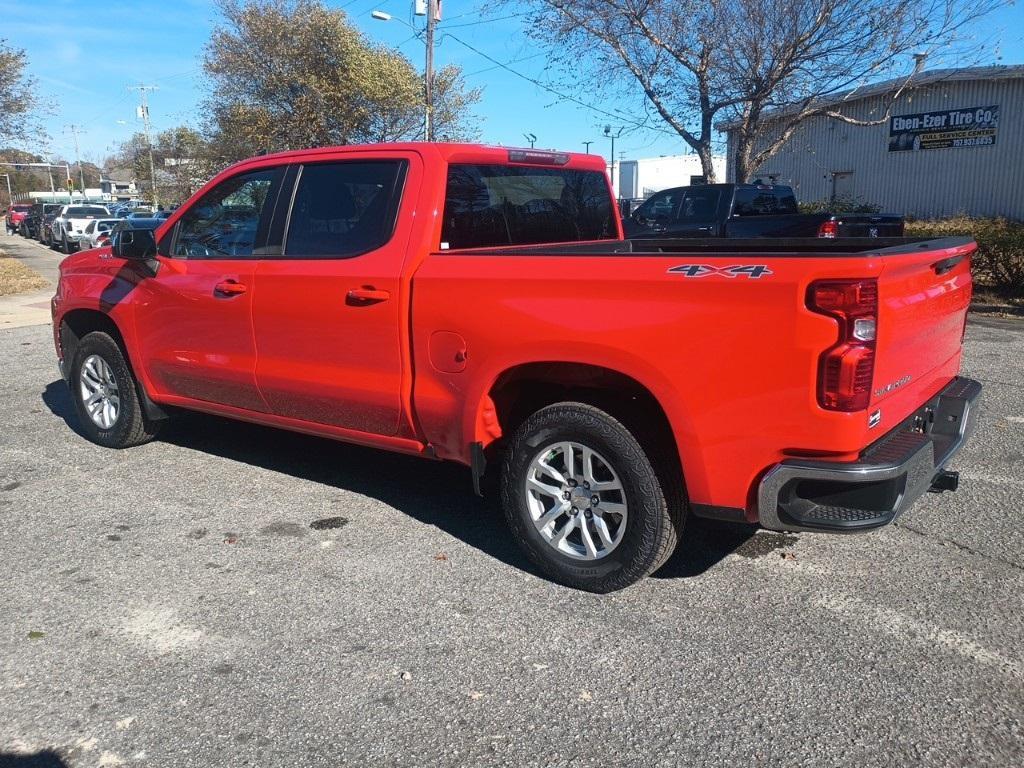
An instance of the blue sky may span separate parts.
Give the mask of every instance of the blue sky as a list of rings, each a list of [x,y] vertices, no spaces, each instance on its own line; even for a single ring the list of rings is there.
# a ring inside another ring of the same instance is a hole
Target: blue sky
[[[211,0],[167,0],[163,2],[64,0],[5,0],[1,35],[28,54],[30,71],[40,82],[40,94],[50,113],[44,121],[51,138],[50,147],[25,148],[73,158],[74,150],[67,124],[79,124],[83,159],[100,161],[142,124],[134,116],[138,96],[126,87],[141,80],[160,89],[149,96],[155,130],[198,121],[197,104],[202,96],[201,50],[217,20]],[[523,146],[525,132],[537,134],[537,146],[582,151],[585,139],[595,141],[590,150],[608,155],[609,143],[600,133],[609,117],[566,102],[488,60],[503,62],[529,78],[546,80],[544,56],[528,41],[512,3],[506,16],[497,11],[481,17],[476,0],[445,0],[436,59],[439,65],[454,63],[462,66],[469,84],[485,88],[479,108],[484,141]],[[341,7],[372,40],[397,46],[416,64],[421,67],[424,47],[398,19],[410,20],[411,0],[325,0],[330,7]],[[988,17],[976,34],[988,41],[982,63],[1024,64],[1024,7],[1017,4]],[[616,154],[623,150],[627,158],[686,152],[681,140],[661,132],[634,132],[616,142]],[[372,9],[384,10],[396,17],[388,23],[370,18]]]

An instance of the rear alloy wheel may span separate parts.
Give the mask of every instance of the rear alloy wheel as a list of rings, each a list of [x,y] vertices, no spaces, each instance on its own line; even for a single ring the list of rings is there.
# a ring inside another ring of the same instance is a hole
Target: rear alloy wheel
[[[627,587],[656,569],[675,548],[682,525],[682,511],[671,509],[658,476],[640,444],[625,426],[599,408],[580,403],[562,403],[543,408],[528,418],[513,435],[502,471],[502,500],[506,517],[515,538],[534,564],[555,581],[581,590],[604,593]]]
[[[93,331],[82,338],[75,351],[69,383],[83,431],[90,440],[106,447],[125,448],[148,442],[156,436],[161,423],[147,419],[143,413],[135,379],[117,342],[106,333]]]

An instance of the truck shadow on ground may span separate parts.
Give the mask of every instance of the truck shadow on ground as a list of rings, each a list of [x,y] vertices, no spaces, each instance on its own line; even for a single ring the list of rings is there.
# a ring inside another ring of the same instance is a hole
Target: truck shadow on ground
[[[431,525],[507,564],[538,576],[537,572],[509,537],[494,487],[488,488],[484,499],[473,494],[469,469],[453,463],[427,460],[207,415],[183,412],[171,419],[159,435],[161,442],[247,464],[377,499],[423,523]],[[691,518],[687,521],[683,544],[654,576],[660,578],[688,578],[702,574],[732,552],[741,551],[757,529]],[[47,386],[41,397],[48,408],[78,434],[82,434],[66,383],[58,379]],[[343,508],[335,511],[346,516]]]
[[[0,768],[68,768],[68,765],[57,752],[46,750],[31,754],[11,754],[0,752]]]

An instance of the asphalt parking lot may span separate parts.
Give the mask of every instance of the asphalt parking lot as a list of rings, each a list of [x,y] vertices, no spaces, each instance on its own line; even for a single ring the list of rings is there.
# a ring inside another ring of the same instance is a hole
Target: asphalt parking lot
[[[986,385],[979,430],[959,460],[961,491],[927,496],[895,526],[863,536],[779,535],[708,525],[695,526],[663,571],[624,592],[598,597],[561,588],[534,574],[506,536],[497,509],[473,496],[466,470],[202,416],[182,417],[155,443],[121,453],[102,449],[79,436],[68,391],[57,375],[48,325],[0,329],[0,766],[418,766],[537,765],[1010,766],[1024,763],[1024,321],[971,318],[964,371]],[[19,254],[33,246],[0,236],[0,246]]]

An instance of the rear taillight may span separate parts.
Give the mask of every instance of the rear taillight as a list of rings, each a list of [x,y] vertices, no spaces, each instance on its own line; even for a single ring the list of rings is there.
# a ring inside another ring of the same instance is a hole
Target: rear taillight
[[[839,329],[838,342],[821,355],[819,363],[818,386],[818,401],[823,408],[851,412],[865,409],[869,405],[874,369],[878,298],[877,280],[828,280],[812,283],[808,289],[807,306],[813,311],[830,316],[837,321]]]
[[[820,224],[817,235],[820,238],[837,238],[839,231],[839,227],[836,221],[828,220]]]

